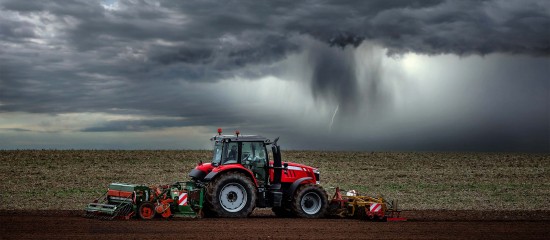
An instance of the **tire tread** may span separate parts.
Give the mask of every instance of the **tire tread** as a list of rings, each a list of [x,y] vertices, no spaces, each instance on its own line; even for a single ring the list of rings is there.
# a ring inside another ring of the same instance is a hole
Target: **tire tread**
[[[294,195],[291,202],[291,209],[292,213],[298,217],[303,218],[321,218],[325,216],[327,211],[328,203],[328,196],[325,190],[320,185],[312,184],[304,184],[299,186]],[[301,197],[306,193],[311,191],[315,191],[321,195],[322,206],[318,213],[311,215],[306,213],[302,211],[301,206]]]
[[[216,178],[210,183],[208,185],[206,189],[206,196],[205,200],[204,212],[206,217],[216,217],[237,218],[241,218],[246,217],[251,214],[255,207],[256,203],[256,188],[254,184],[250,178],[241,173],[237,172],[228,172]],[[218,193],[224,183],[231,180],[240,182],[250,194],[247,200],[247,206],[240,211],[233,213],[225,211],[219,203],[218,197]]]

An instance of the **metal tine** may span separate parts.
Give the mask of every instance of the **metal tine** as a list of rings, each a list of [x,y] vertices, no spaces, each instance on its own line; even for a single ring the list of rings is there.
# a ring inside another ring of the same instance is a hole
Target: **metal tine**
[[[112,220],[118,217],[125,217],[129,215],[131,213],[132,209],[132,196],[129,196],[124,199],[124,201],[120,202],[116,205],[117,211],[116,211],[111,215],[99,212],[86,212],[83,217],[92,218],[103,220]],[[94,202],[100,204],[109,204],[109,201],[108,196],[106,191],[102,196],[98,197]]]

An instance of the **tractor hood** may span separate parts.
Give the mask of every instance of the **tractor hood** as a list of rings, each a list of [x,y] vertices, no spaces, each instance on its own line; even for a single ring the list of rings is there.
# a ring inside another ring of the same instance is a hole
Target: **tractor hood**
[[[304,171],[308,172],[317,170],[317,168],[301,164],[290,162],[284,162],[283,165],[287,165],[286,170],[291,170]],[[270,161],[270,167],[273,167],[274,162],[272,161]]]
[[[300,170],[307,171],[316,169],[316,168],[309,166],[301,164],[290,162],[286,162],[283,164],[287,164],[287,169],[292,170]],[[270,162],[270,164],[273,164],[273,162]]]
[[[320,179],[320,174],[318,169],[313,167],[301,164],[289,162],[287,162],[282,165],[284,170],[282,176],[281,183],[292,183],[298,180],[308,177],[312,183],[319,183]],[[269,163],[273,165],[273,162]]]

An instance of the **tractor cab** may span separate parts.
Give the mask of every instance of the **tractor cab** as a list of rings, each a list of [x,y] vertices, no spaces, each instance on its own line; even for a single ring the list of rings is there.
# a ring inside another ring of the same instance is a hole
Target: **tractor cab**
[[[234,217],[244,217],[249,215],[255,207],[271,207],[275,214],[283,216],[292,215],[310,218],[318,218],[325,214],[328,200],[325,192],[319,185],[319,172],[316,168],[291,162],[282,163],[281,153],[277,138],[273,141],[261,136],[253,135],[241,135],[237,130],[235,135],[222,135],[222,131],[218,128],[218,134],[211,138],[214,143],[212,159],[210,163],[200,163],[188,174],[197,185],[205,187],[205,203],[204,214],[211,216]],[[273,159],[269,159],[268,146],[270,147]]]
[[[213,168],[220,167],[225,168],[230,167],[227,165],[240,165],[252,172],[259,186],[265,186],[268,179],[267,177],[269,158],[266,146],[267,144],[271,144],[270,140],[260,136],[238,136],[217,136],[212,140],[215,141],[211,166]]]
[[[255,185],[261,188],[267,187],[270,182],[269,174],[270,164],[269,153],[267,147],[272,144],[271,140],[261,136],[253,135],[242,135],[237,131],[235,135],[222,135],[220,128],[217,135],[211,138],[214,143],[214,145],[211,163],[201,163],[194,169],[190,172],[189,176],[196,180],[201,180],[210,181],[219,172],[231,170],[241,172],[249,176],[255,181]],[[274,154],[275,157],[280,154],[277,150]]]

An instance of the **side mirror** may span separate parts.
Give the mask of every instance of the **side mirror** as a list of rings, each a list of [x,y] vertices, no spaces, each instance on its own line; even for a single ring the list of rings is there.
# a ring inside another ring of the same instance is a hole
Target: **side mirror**
[[[284,163],[283,166],[286,171],[288,167],[288,163]]]

